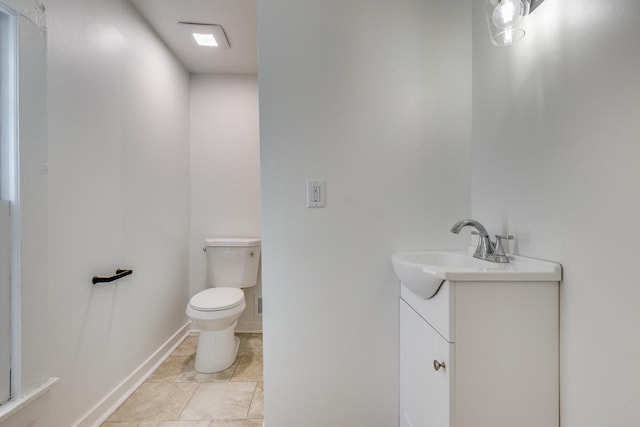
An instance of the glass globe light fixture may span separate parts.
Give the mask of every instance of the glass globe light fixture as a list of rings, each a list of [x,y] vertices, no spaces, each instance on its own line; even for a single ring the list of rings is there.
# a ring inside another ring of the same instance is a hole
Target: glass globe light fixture
[[[523,15],[524,9],[521,0],[501,0],[500,2],[494,10],[492,17],[492,21],[495,26],[499,28],[506,29],[516,24],[520,20]]]
[[[529,13],[531,2],[530,0],[485,0],[485,10],[491,41],[494,46],[508,46],[524,37],[525,31],[522,27],[522,18]]]

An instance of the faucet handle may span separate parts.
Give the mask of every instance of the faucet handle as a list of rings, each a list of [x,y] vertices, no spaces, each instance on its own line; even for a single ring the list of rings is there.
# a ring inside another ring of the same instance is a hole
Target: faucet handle
[[[495,235],[496,239],[495,249],[494,253],[496,257],[503,257],[507,258],[507,262],[508,262],[508,258],[506,256],[502,242],[504,240],[513,240],[515,236],[511,235]]]

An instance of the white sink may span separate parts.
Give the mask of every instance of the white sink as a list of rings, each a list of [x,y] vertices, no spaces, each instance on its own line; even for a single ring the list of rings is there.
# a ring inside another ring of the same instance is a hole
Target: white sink
[[[406,287],[421,298],[428,299],[434,296],[444,281],[448,280],[455,281],[560,281],[562,273],[560,264],[518,256],[509,255],[510,263],[495,263],[478,259],[466,252],[430,251],[404,251],[395,253],[392,257],[392,263],[396,275]]]

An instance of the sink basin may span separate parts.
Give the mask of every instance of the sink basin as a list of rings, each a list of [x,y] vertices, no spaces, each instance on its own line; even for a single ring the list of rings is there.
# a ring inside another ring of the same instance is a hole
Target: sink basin
[[[509,255],[510,263],[495,263],[478,259],[466,252],[430,251],[405,251],[395,253],[392,257],[392,264],[396,275],[405,286],[420,298],[428,299],[434,296],[444,281],[544,281],[561,281],[561,268],[560,264],[525,257]]]

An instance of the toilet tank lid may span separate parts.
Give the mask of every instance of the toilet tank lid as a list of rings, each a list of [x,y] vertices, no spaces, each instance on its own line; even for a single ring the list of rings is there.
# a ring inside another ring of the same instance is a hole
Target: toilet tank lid
[[[261,238],[209,238],[204,240],[207,247],[253,247],[260,246],[261,242]]]

